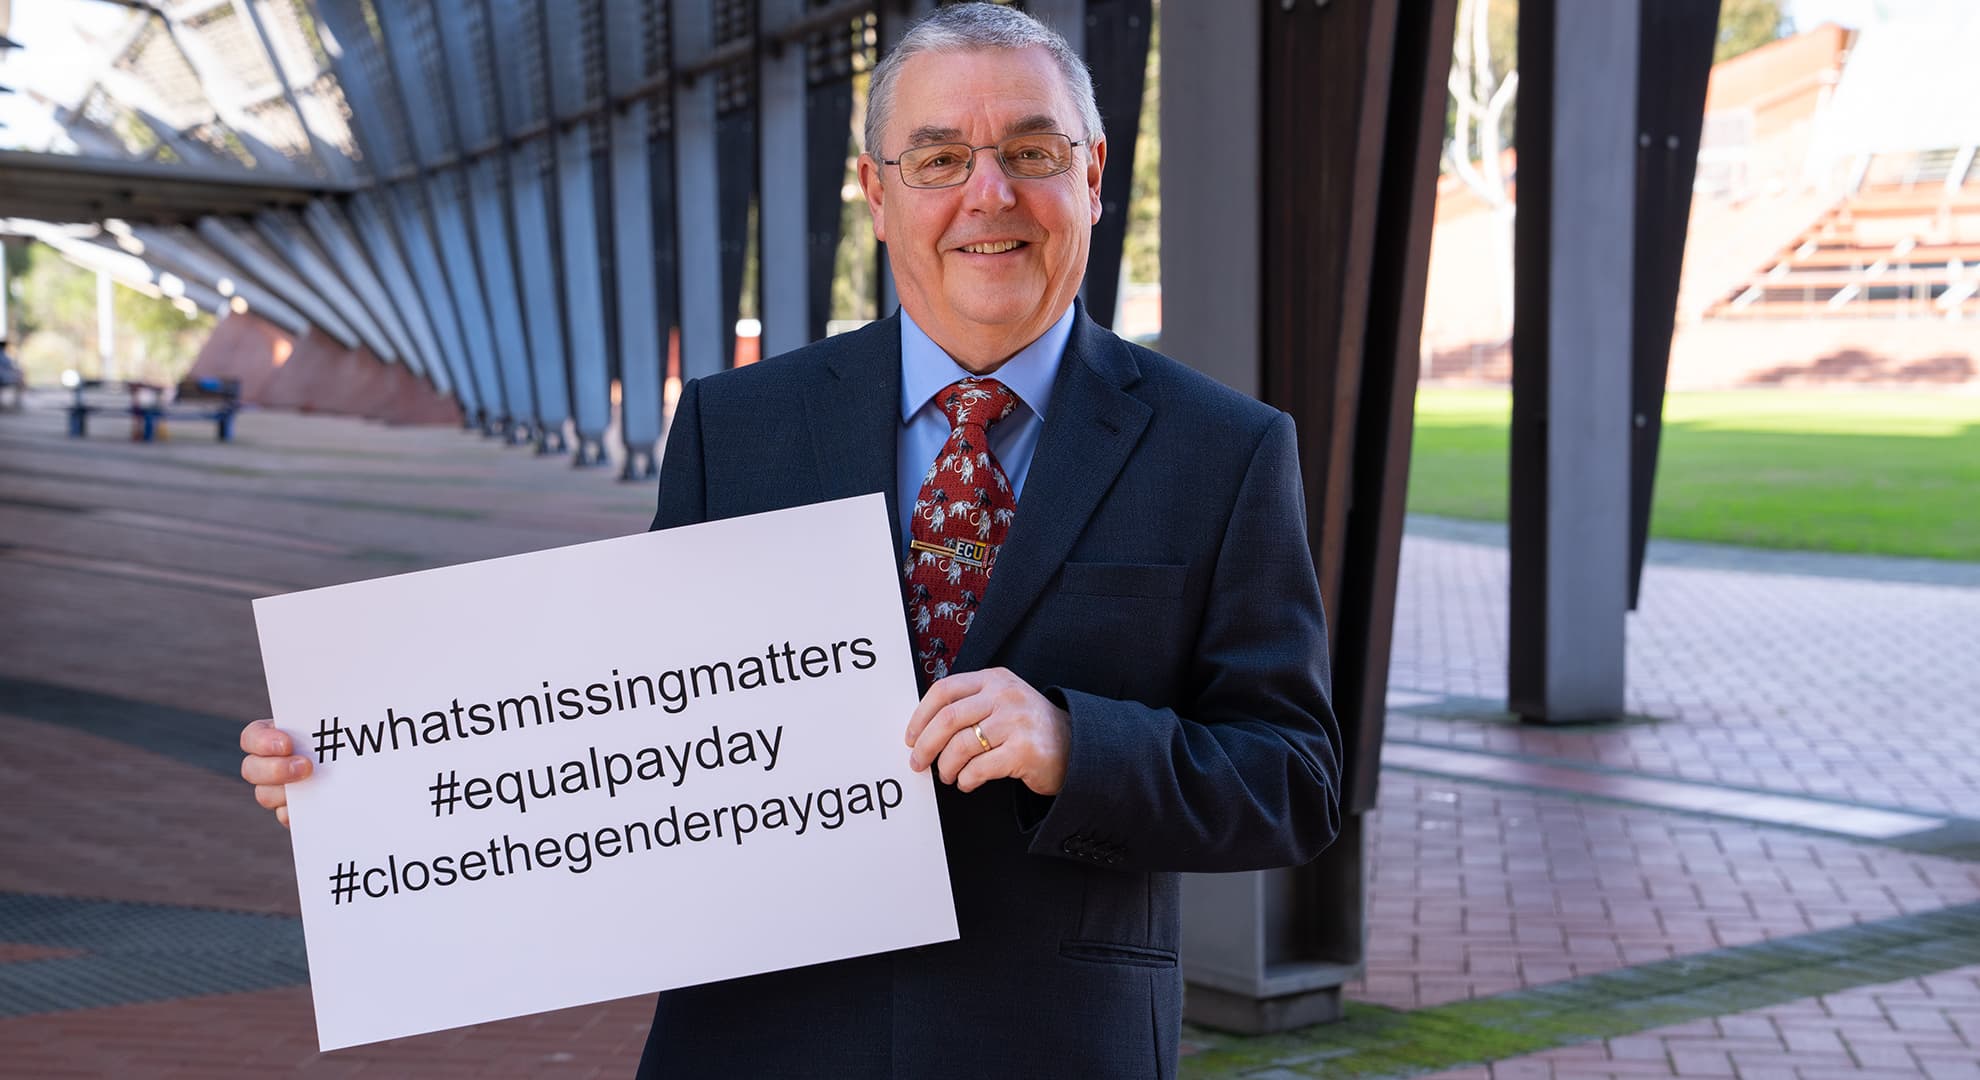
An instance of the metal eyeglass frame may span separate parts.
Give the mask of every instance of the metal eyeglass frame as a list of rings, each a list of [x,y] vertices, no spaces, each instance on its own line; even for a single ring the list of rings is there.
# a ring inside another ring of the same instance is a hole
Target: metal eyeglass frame
[[[985,149],[997,150],[996,159],[1000,169],[1007,178],[1014,180],[1045,179],[1064,174],[1072,169],[1074,161],[1069,157],[1064,168],[1045,174],[1034,176],[1013,175],[1001,147],[1014,140],[1045,135],[1055,135],[1067,139],[1069,150],[1091,144],[1091,139],[1074,140],[1064,132],[1022,132],[1008,137],[996,143],[974,146],[961,142],[930,143],[912,147],[907,152],[944,147],[961,147],[966,149],[964,174],[953,183],[938,185],[918,185],[908,180],[900,158],[880,160],[881,165],[895,165],[905,186],[919,190],[941,190],[966,184],[972,178],[977,153]]]

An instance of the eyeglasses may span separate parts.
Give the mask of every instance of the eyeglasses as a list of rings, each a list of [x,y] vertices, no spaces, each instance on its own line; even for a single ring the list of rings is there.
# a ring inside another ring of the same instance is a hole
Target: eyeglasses
[[[992,148],[1005,175],[1014,179],[1041,179],[1067,172],[1073,165],[1073,148],[1085,144],[1085,140],[1073,140],[1065,134],[1045,132],[1015,135],[991,145],[971,146],[965,143],[946,143],[917,146],[906,151],[897,159],[882,159],[882,165],[897,165],[907,186],[926,189],[952,187],[965,183],[972,175],[976,152]]]

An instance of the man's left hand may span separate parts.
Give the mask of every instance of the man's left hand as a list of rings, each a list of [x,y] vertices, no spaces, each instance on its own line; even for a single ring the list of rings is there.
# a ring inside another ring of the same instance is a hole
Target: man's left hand
[[[934,764],[941,780],[969,793],[989,780],[1006,777],[1017,779],[1038,795],[1055,796],[1063,788],[1070,745],[1070,716],[1009,670],[998,668],[949,676],[933,684],[912,715],[906,733],[912,768],[922,772]]]

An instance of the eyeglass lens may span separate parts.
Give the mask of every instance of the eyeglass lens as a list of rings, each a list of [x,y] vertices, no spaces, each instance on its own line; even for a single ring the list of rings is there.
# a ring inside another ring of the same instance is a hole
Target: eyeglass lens
[[[1072,140],[1066,135],[1054,133],[1038,133],[1013,136],[997,144],[995,150],[1000,164],[1007,176],[1022,179],[1046,178],[1066,171],[1072,164]],[[912,187],[945,187],[960,184],[969,176],[975,156],[968,144],[954,143],[919,146],[902,153],[899,163],[904,180]]]

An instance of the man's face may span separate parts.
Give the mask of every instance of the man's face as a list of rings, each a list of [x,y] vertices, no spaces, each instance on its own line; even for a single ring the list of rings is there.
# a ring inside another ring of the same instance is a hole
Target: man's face
[[[999,363],[1044,333],[1076,295],[1086,269],[1092,225],[1099,219],[1104,144],[1075,147],[1071,170],[1038,180],[1005,176],[991,149],[978,152],[970,178],[960,186],[936,189],[909,188],[896,166],[876,164],[920,144],[956,142],[982,147],[1026,131],[1049,130],[1083,140],[1087,134],[1063,78],[1045,49],[920,53],[903,63],[882,142],[859,160],[860,175],[878,237],[885,243],[901,302],[919,326],[968,367]]]

